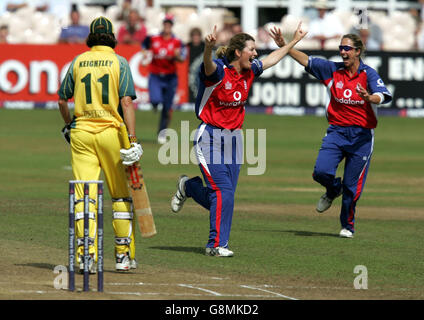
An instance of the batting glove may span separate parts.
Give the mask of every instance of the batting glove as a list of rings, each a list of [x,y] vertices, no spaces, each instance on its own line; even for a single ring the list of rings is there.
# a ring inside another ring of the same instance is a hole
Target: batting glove
[[[143,153],[143,151],[142,146],[138,143],[133,143],[135,142],[131,143],[131,148],[127,149],[121,149],[120,151],[120,155],[122,162],[125,166],[129,166],[133,164],[134,163],[139,161]]]
[[[71,129],[70,124],[65,125],[62,129],[61,132],[61,133],[64,138],[69,145],[70,143],[70,137]]]

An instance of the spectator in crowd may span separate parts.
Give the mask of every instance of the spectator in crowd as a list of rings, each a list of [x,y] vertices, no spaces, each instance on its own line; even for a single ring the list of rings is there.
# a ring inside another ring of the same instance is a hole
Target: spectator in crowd
[[[131,0],[118,0],[117,3],[120,9],[120,12],[117,18],[119,22],[120,21],[126,21],[129,15],[129,13],[131,9]]]
[[[419,10],[416,8],[410,8],[408,11],[411,16],[414,20],[416,22],[417,26],[421,23],[421,19],[420,10]]]
[[[135,44],[139,45],[143,42],[147,35],[147,30],[144,24],[144,20],[139,14],[137,9],[131,9],[125,23],[121,25],[121,26],[118,32],[118,38],[117,36],[118,43],[123,44]]]
[[[236,34],[242,32],[241,27],[239,23],[239,18],[235,17],[233,13],[229,11],[229,12],[224,15],[223,20],[223,28],[218,32],[217,37],[217,46],[223,45],[227,45],[228,44],[230,39]]]
[[[421,33],[422,26],[424,25],[423,21],[421,18],[421,13],[424,13],[424,9],[419,10],[416,8],[409,8],[409,13],[414,20],[416,27],[414,34],[415,39],[414,44],[414,48],[415,50],[419,50]],[[420,1],[424,6],[424,0],[420,0]]]
[[[61,1],[53,0],[42,0],[46,6],[44,12],[48,13],[52,15],[61,20],[63,20],[67,19],[70,15],[73,9],[76,8],[75,0],[59,0]]]
[[[420,51],[424,51],[424,26],[423,24],[419,30],[418,29],[416,40],[417,38],[417,49]]]
[[[76,7],[74,6],[70,14],[71,23],[69,26],[62,28],[59,38],[59,43],[84,43],[90,31],[88,26],[80,24],[80,14]]]
[[[244,32],[243,31],[242,27],[240,23],[235,23],[236,24],[233,24],[231,29],[232,29],[233,36],[234,35],[240,33]]]
[[[7,11],[12,12],[14,12],[22,8],[29,6],[29,5],[28,1],[18,0],[10,0],[2,2],[2,7],[1,14]]]
[[[190,40],[187,46],[189,50],[190,63],[199,56],[202,55],[204,48],[205,43],[204,42],[202,38],[202,32],[200,28],[196,27],[195,27],[190,30]]]
[[[0,44],[3,44],[8,42],[7,39],[9,33],[8,28],[8,26],[6,25],[1,25],[0,28]]]
[[[120,21],[126,21],[128,18],[131,9],[136,9],[139,13],[144,12],[144,11],[146,7],[146,1],[144,0],[117,0],[116,3],[119,8],[121,8],[121,10],[118,17],[116,18]]]
[[[5,1],[1,0],[0,8],[3,4],[3,9],[0,9],[0,14],[2,14],[4,10],[14,12],[22,8],[29,7],[35,8],[38,11],[45,12],[49,12],[53,14],[58,14],[59,16],[62,14],[61,10],[69,14],[69,10],[65,9],[71,7],[71,3],[76,1],[74,0],[59,0],[61,1],[55,0],[9,0]]]
[[[356,34],[360,37],[365,46],[367,51],[377,51],[382,50],[383,46],[383,44],[382,42],[378,42],[377,40],[372,38],[371,35],[370,29],[360,29]]]
[[[194,103],[197,95],[198,87],[198,71],[201,64],[203,60],[203,53],[205,45],[202,36],[202,32],[200,28],[195,27],[190,30],[189,36],[190,34],[190,40],[187,45],[189,57],[189,102]]]
[[[71,3],[76,1],[74,0],[25,0],[0,0],[0,16],[7,12],[14,12],[20,9],[25,8],[33,8],[37,11],[50,14],[55,16],[56,18],[61,19],[67,18],[69,16],[71,9]]]
[[[22,8],[28,7],[32,7],[39,11],[47,11],[49,5],[48,4],[48,0],[1,0],[0,3],[0,15],[4,14],[6,12],[14,12]]]
[[[275,42],[267,31],[265,26],[262,26],[258,28],[256,40],[256,45],[257,49],[271,49],[273,50],[279,47],[275,44]]]
[[[361,39],[367,50],[368,51],[378,51],[383,49],[383,33],[380,27],[376,24],[372,22],[369,16],[365,16],[361,22],[361,23],[356,26],[352,27],[349,33],[358,35]]]
[[[420,5],[421,7],[420,12],[421,22],[424,22],[424,0],[419,0]]]
[[[340,20],[336,16],[329,12],[329,6],[326,0],[319,0],[314,4],[314,8],[318,11],[318,17],[310,21],[309,32],[307,36],[309,38],[316,39],[320,41],[321,45],[321,49],[324,49],[326,41],[333,39],[337,39],[341,38],[344,33],[344,28]]]

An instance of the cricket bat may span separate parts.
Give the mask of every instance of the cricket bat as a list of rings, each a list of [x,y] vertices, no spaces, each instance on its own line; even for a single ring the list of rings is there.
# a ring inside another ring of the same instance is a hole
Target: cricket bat
[[[153,237],[157,233],[153,217],[149,199],[140,164],[141,163],[137,162],[129,166],[126,166],[126,170],[128,182],[132,197],[134,212],[137,218],[139,229],[143,238],[148,238]],[[131,146],[128,137],[127,129],[124,123],[121,123],[120,132],[122,142],[122,146],[128,150]]]

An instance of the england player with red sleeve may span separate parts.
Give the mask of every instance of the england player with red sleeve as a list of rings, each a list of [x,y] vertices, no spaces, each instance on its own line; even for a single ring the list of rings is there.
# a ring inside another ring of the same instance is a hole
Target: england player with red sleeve
[[[143,50],[150,50],[152,55],[152,60],[149,66],[149,76],[148,85],[150,101],[156,111],[158,104],[162,104],[162,109],[158,129],[158,141],[161,145],[166,142],[166,130],[169,126],[171,118],[173,101],[178,86],[177,67],[175,63],[185,61],[185,51],[182,41],[172,33],[172,29],[174,21],[172,16],[166,15],[163,21],[163,30],[160,34],[146,37],[142,44]]]
[[[254,38],[245,33],[239,33],[232,37],[228,46],[218,48],[216,55],[219,59],[212,59],[212,50],[216,41],[216,29],[205,38],[205,47],[202,64],[199,71],[200,83],[196,104],[196,115],[202,121],[197,130],[194,143],[197,157],[206,187],[200,177],[189,178],[183,174],[179,179],[177,185],[177,190],[171,201],[171,210],[178,213],[187,197],[191,197],[210,212],[210,231],[205,253],[210,256],[231,257],[233,253],[228,246],[234,206],[234,197],[241,165],[243,152],[242,129],[248,95],[253,82],[264,70],[271,67],[281,60],[295,44],[303,38],[306,33],[302,31],[299,24],[292,41],[286,45],[273,51],[261,61],[256,59],[257,55]],[[273,28],[270,34],[277,43],[282,38],[281,29]]]
[[[355,221],[356,204],[360,197],[364,187],[374,145],[374,130],[377,125],[377,105],[392,101],[392,96],[375,70],[362,62],[361,55],[365,52],[365,47],[360,38],[353,34],[347,34],[342,37],[339,48],[342,62],[338,63],[315,57],[311,57],[300,51],[293,49],[289,52],[290,56],[305,67],[306,71],[322,82],[326,87],[328,98],[326,105],[326,113],[329,124],[326,135],[323,139],[314,168],[313,179],[318,182],[326,188],[326,193],[321,196],[316,207],[317,212],[321,213],[329,209],[334,199],[343,194],[340,216],[341,228],[339,236],[345,238],[352,238],[355,231],[354,225]],[[338,166],[343,159],[345,159],[343,179],[335,176]]]

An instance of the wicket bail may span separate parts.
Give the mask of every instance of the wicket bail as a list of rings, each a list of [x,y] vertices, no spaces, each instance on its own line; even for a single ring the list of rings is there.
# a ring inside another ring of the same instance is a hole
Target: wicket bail
[[[84,203],[84,248],[83,261],[84,265],[83,276],[83,291],[89,291],[89,208],[89,184],[97,184],[97,265],[97,292],[103,292],[103,180],[71,180],[69,183],[69,249],[69,264],[68,285],[69,291],[75,291],[75,225],[75,205],[76,201],[75,196],[75,184],[83,184],[84,188],[84,195],[83,199]]]

